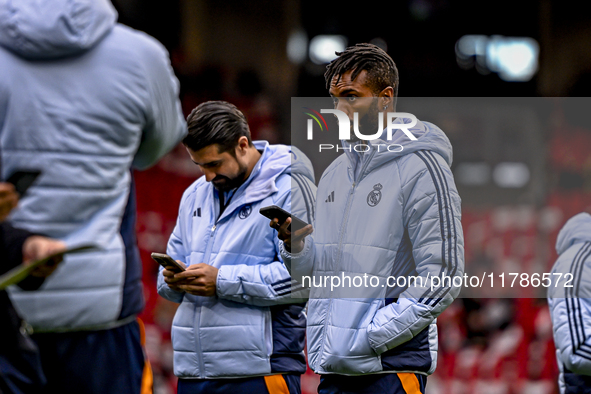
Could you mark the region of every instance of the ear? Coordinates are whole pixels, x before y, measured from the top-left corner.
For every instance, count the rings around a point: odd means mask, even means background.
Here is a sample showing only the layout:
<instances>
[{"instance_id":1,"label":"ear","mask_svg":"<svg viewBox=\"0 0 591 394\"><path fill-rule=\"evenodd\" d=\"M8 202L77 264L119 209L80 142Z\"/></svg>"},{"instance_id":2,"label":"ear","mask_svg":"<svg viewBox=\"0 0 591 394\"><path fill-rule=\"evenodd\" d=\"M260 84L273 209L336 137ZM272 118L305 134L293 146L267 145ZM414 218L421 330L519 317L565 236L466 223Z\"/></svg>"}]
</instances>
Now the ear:
<instances>
[{"instance_id":1,"label":"ear","mask_svg":"<svg viewBox=\"0 0 591 394\"><path fill-rule=\"evenodd\" d=\"M394 92L393 87L389 86L384 89L378 94L378 108L381 110L385 108L387 109L393 102L393 98Z\"/></svg>"},{"instance_id":2,"label":"ear","mask_svg":"<svg viewBox=\"0 0 591 394\"><path fill-rule=\"evenodd\" d=\"M236 148L237 155L238 154L242 155L246 154L247 150L248 150L249 146L248 138L245 136L241 136L238 141Z\"/></svg>"}]
</instances>

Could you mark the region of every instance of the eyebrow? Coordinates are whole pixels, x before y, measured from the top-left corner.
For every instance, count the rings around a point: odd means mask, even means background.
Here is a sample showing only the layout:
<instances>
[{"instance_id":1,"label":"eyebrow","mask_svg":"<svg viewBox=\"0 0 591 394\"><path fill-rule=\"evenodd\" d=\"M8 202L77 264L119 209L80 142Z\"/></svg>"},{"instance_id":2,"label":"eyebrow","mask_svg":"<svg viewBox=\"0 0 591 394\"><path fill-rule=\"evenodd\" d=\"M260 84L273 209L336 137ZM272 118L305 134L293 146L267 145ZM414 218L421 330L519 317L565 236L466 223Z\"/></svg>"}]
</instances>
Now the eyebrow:
<instances>
[{"instance_id":1,"label":"eyebrow","mask_svg":"<svg viewBox=\"0 0 591 394\"><path fill-rule=\"evenodd\" d=\"M359 92L355 89L349 88L351 89L347 89L340 92L340 96L343 96L352 93L359 94ZM329 92L330 96L332 97L336 97L335 95Z\"/></svg>"},{"instance_id":2,"label":"eyebrow","mask_svg":"<svg viewBox=\"0 0 591 394\"><path fill-rule=\"evenodd\" d=\"M222 162L222 160L217 160L206 163L201 164L196 162L195 161L191 159L192 162L197 165L203 167L216 165Z\"/></svg>"}]
</instances>

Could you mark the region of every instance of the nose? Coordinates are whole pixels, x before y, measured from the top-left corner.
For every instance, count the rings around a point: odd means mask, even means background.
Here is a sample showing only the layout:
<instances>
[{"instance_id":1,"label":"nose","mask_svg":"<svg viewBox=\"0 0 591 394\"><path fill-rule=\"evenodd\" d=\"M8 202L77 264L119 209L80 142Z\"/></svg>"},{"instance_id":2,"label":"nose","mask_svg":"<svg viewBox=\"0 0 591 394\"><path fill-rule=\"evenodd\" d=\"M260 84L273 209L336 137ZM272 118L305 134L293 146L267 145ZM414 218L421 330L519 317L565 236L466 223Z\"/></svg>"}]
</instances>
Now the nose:
<instances>
[{"instance_id":1,"label":"nose","mask_svg":"<svg viewBox=\"0 0 591 394\"><path fill-rule=\"evenodd\" d=\"M215 177L217 174L213 171L203 168L201 169L205 176L207 182L211 182Z\"/></svg>"}]
</instances>

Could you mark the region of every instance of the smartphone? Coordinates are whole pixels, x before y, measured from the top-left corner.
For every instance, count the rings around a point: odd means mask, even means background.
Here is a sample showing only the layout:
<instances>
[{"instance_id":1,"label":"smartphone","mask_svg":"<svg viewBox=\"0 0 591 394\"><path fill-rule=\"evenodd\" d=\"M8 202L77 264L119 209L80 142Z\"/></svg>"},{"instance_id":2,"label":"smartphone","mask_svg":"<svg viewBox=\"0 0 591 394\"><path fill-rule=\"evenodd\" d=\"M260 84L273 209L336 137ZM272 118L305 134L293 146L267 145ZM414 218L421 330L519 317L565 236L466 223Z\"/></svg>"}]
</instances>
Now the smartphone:
<instances>
[{"instance_id":1,"label":"smartphone","mask_svg":"<svg viewBox=\"0 0 591 394\"><path fill-rule=\"evenodd\" d=\"M171 257L166 254L152 252L151 255L152 259L156 261L158 263L163 267L171 266L176 267L179 272L185 271L185 267L183 264L176 261Z\"/></svg>"},{"instance_id":2,"label":"smartphone","mask_svg":"<svg viewBox=\"0 0 591 394\"><path fill-rule=\"evenodd\" d=\"M289 216L292 220L291 224L295 225L296 229L301 229L309 224L300 219L290 214L290 213L275 205L264 207L259 210L262 215L272 220L276 218L278 219L280 224L284 223Z\"/></svg>"},{"instance_id":3,"label":"smartphone","mask_svg":"<svg viewBox=\"0 0 591 394\"><path fill-rule=\"evenodd\" d=\"M18 170L8 177L7 182L13 184L17 193L18 193L20 198L22 198L30 187L35 181L42 172L38 170Z\"/></svg>"}]
</instances>

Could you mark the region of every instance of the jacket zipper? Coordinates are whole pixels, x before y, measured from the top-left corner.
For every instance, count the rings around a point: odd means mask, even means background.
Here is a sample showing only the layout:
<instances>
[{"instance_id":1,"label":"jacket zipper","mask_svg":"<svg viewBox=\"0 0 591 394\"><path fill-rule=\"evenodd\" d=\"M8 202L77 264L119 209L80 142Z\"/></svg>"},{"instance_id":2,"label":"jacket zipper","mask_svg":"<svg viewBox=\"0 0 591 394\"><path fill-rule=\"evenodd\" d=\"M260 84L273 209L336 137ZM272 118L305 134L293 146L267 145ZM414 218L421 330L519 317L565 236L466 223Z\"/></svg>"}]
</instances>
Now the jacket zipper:
<instances>
[{"instance_id":1,"label":"jacket zipper","mask_svg":"<svg viewBox=\"0 0 591 394\"><path fill-rule=\"evenodd\" d=\"M359 173L359 179L354 179L350 190L347 198L346 207L344 214L339 236L339 242L337 248L338 255L336 257L333 266L331 267L333 271L338 265L342 256L342 245L347 223L348 223L349 215L352 203L352 197L355 191L356 186L357 186L363 177L364 172L371 161L376 151L372 151L368 160L364 164Z\"/></svg>"},{"instance_id":2,"label":"jacket zipper","mask_svg":"<svg viewBox=\"0 0 591 394\"><path fill-rule=\"evenodd\" d=\"M213 248L213 238L217 229L221 219L225 217L224 214L230 212L226 209L230 206L229 202L228 205L224 211L219 216L215 221L213 226L211 227L210 234L203 260L203 263L209 263L210 256ZM201 338L199 335L198 342L198 349L197 349L199 368L199 378L205 377L204 365L201 342ZM196 327L200 327L201 311L199 310ZM198 329L198 333L202 332ZM232 198L236 195L234 194L231 198ZM202 306L199 306L201 310Z\"/></svg>"},{"instance_id":3,"label":"jacket zipper","mask_svg":"<svg viewBox=\"0 0 591 394\"><path fill-rule=\"evenodd\" d=\"M217 221L211 229L210 236L204 257L203 263L208 263L211 252L213 245L213 238L215 234L217 227ZM202 352L201 339L200 334L198 339L199 347L197 352L198 356L199 370L199 376L200 378L205 376L203 357ZM197 314L198 318L197 317L196 327L200 327L201 316L201 312L202 306L199 306L199 313ZM202 332L198 328L198 333Z\"/></svg>"},{"instance_id":4,"label":"jacket zipper","mask_svg":"<svg viewBox=\"0 0 591 394\"><path fill-rule=\"evenodd\" d=\"M347 197L346 206L340 231L339 238L339 242L337 248L337 255L331 268L331 273L337 267L342 255L342 245L345 231L348 220L353 198L352 197L359 182L362 178L365 170L372 159L375 152L372 152L371 155L361 169L359 180L354 178L352 185ZM328 312L324 322L322 338L322 344L320 352L320 362L324 353L325 340L327 327L330 316L333 297L331 296L329 300L328 308Z\"/></svg>"}]
</instances>

